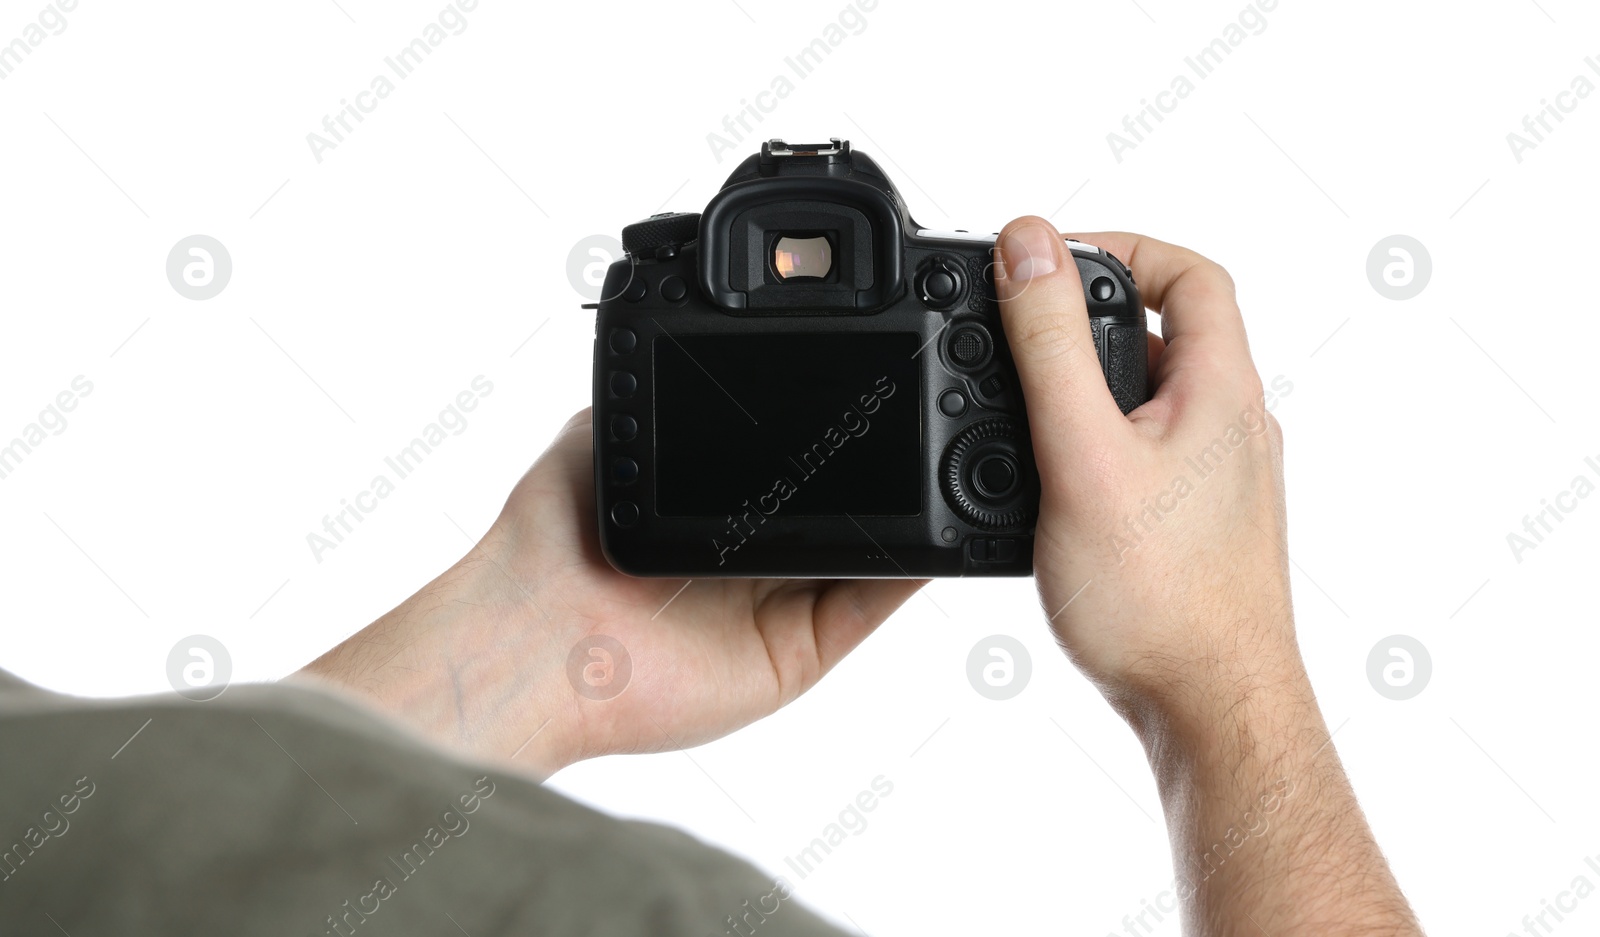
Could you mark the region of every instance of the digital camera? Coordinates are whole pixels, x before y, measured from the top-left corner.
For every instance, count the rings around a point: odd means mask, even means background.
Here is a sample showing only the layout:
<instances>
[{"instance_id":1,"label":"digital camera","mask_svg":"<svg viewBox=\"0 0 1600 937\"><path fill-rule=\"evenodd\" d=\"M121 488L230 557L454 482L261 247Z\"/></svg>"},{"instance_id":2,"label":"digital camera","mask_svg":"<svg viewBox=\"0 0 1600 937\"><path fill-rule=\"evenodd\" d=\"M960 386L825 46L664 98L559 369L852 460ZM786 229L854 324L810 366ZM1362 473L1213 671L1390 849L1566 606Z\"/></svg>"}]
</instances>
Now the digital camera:
<instances>
[{"instance_id":1,"label":"digital camera","mask_svg":"<svg viewBox=\"0 0 1600 937\"><path fill-rule=\"evenodd\" d=\"M600 545L612 566L635 576L860 578L1030 574L1039 489L1022 395L999 315L992 270L994 236L926 230L914 223L899 192L873 160L837 138L826 144L789 145L774 139L740 164L703 212L657 214L622 230L623 257L609 266L598 304L593 367L593 440ZM1068 241L1083 283L1093 339L1111 394L1125 414L1147 398L1146 319L1133 277L1120 261L1094 246Z\"/></svg>"}]
</instances>

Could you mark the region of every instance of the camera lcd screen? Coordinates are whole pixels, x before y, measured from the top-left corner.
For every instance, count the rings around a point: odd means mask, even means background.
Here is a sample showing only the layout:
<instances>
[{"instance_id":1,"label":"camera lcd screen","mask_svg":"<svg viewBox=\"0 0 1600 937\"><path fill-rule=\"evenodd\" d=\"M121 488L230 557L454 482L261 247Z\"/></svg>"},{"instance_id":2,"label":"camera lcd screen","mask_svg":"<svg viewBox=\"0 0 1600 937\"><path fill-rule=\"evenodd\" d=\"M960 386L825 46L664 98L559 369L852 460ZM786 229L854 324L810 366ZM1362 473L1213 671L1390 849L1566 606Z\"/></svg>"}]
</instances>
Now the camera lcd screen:
<instances>
[{"instance_id":1,"label":"camera lcd screen","mask_svg":"<svg viewBox=\"0 0 1600 937\"><path fill-rule=\"evenodd\" d=\"M658 337L654 343L654 394L657 510L661 515L719 517L756 510L768 516L915 516L921 512L921 397L917 333L790 334L780 335L687 335Z\"/></svg>"}]
</instances>

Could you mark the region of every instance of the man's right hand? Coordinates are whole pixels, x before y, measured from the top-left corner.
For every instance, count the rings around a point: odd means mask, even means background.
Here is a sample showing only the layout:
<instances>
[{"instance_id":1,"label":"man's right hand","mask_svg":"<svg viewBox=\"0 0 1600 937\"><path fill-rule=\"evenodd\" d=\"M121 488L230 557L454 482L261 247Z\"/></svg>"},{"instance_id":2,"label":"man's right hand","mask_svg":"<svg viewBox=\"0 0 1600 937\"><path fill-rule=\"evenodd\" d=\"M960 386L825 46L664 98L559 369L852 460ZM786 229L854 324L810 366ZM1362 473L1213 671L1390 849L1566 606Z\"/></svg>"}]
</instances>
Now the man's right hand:
<instances>
[{"instance_id":1,"label":"man's right hand","mask_svg":"<svg viewBox=\"0 0 1600 937\"><path fill-rule=\"evenodd\" d=\"M1111 396L1095 353L1079 273L1060 234L1045 219L1029 216L1008 224L997 241L997 281L1003 320L1022 384L1042 487L1033 563L1045 611L1063 648L1138 733L1152 763L1167 816L1187 934L1265 933L1278 937L1300 934L1420 934L1355 801L1307 679L1295 637L1289 589L1281 433L1252 362L1232 280L1221 267L1194 252L1135 234L1103 233L1080 236L1128 263L1150 307L1160 313L1163 337L1150 336L1153 397L1125 418Z\"/></svg>"},{"instance_id":2,"label":"man's right hand","mask_svg":"<svg viewBox=\"0 0 1600 937\"><path fill-rule=\"evenodd\" d=\"M1263 387L1252 363L1231 278L1220 266L1191 251L1129 233L1082 235L1130 264L1148 305L1161 312L1165 338L1150 336L1153 398L1125 418L1109 395L1091 337L1081 283L1060 235L1042 219L1029 217L1008 224L999 241L1007 275L998 281L1005 324L1023 387L1042 484L1035 562L1043 603L1063 644L1079 666L1109 693L1163 693L1176 669L1197 658L1287 664L1298 660L1292 624L1286 556L1281 430L1264 406Z\"/></svg>"}]
</instances>

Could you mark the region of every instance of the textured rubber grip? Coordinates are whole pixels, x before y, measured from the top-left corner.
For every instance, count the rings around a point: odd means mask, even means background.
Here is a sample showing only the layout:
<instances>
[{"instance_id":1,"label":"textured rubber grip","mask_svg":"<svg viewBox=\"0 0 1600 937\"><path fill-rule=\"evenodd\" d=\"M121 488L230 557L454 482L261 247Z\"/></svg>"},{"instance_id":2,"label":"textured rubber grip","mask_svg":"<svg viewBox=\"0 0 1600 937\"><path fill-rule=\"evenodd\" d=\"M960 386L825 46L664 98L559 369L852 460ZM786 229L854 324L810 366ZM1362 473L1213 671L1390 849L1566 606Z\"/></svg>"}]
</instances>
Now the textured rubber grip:
<instances>
[{"instance_id":1,"label":"textured rubber grip","mask_svg":"<svg viewBox=\"0 0 1600 937\"><path fill-rule=\"evenodd\" d=\"M1098 355L1110 389L1121 411L1126 414L1148 400L1148 364L1146 322L1142 319L1126 318L1097 318L1090 321Z\"/></svg>"}]
</instances>

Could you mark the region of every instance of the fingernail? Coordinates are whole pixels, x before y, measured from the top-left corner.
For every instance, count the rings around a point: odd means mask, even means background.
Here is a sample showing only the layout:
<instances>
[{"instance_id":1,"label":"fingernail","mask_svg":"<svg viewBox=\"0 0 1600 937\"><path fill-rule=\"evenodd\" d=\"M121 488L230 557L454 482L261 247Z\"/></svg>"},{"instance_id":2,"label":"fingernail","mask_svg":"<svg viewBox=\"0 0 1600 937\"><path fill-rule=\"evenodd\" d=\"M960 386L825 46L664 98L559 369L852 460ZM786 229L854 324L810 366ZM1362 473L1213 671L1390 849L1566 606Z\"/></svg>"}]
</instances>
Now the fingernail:
<instances>
[{"instance_id":1,"label":"fingernail","mask_svg":"<svg viewBox=\"0 0 1600 937\"><path fill-rule=\"evenodd\" d=\"M1051 273L1057 269L1055 250L1056 238L1052 232L1039 224L1028 224L1008 230L1002 241L1001 246L1006 276L1017 281L1025 281Z\"/></svg>"}]
</instances>

